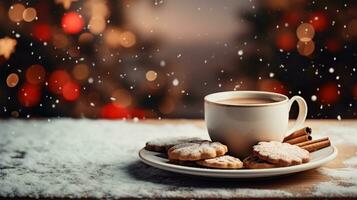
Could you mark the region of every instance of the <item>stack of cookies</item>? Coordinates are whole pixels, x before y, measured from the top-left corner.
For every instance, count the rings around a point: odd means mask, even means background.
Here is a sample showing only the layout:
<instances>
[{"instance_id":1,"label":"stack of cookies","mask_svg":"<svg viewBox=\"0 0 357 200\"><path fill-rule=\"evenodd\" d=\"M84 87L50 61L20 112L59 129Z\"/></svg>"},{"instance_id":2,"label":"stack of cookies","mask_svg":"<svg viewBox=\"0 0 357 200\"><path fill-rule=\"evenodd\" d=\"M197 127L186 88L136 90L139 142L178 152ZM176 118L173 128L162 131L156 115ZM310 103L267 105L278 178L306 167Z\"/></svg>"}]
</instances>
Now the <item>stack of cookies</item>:
<instances>
[{"instance_id":1,"label":"stack of cookies","mask_svg":"<svg viewBox=\"0 0 357 200\"><path fill-rule=\"evenodd\" d=\"M285 167L309 162L311 152L330 146L330 142L328 138L323 138L315 140L312 140L311 133L311 128L306 127L296 131L288 136L281 142L274 141L266 142L260 142L252 147L252 154L244 159L243 162L238 158L226 154L228 151L228 147L220 142L214 142L195 137L178 137L154 140L146 143L145 149L151 151L166 153L169 160L173 163L181 165L198 166L211 168L230 169L238 169L243 168L257 169L281 167Z\"/></svg>"},{"instance_id":2,"label":"stack of cookies","mask_svg":"<svg viewBox=\"0 0 357 200\"><path fill-rule=\"evenodd\" d=\"M183 165L188 165L196 164L200 166L212 168L231 169L238 169L243 167L243 162L239 159L228 155L224 155L228 152L227 146L219 142L214 142L197 138L191 138L179 137L177 138L172 138L156 140L147 142L145 149L152 151L167 153L168 157L171 162Z\"/></svg>"}]
</instances>

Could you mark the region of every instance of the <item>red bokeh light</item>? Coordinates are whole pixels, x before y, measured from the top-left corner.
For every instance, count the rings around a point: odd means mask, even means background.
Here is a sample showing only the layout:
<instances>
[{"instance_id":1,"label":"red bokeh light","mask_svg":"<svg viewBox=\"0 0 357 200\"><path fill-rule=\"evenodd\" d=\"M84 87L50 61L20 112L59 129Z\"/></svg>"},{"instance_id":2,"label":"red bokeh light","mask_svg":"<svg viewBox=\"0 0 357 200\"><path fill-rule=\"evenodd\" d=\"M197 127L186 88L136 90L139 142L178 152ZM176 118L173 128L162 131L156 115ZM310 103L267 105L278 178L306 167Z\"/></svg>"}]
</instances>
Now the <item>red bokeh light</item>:
<instances>
[{"instance_id":1,"label":"red bokeh light","mask_svg":"<svg viewBox=\"0 0 357 200\"><path fill-rule=\"evenodd\" d=\"M40 100L41 94L40 87L36 85L28 84L30 83L25 83L20 89L18 92L18 99L21 105L25 106L26 107L32 107L38 104Z\"/></svg>"},{"instance_id":2,"label":"red bokeh light","mask_svg":"<svg viewBox=\"0 0 357 200\"><path fill-rule=\"evenodd\" d=\"M319 95L318 95L321 102L321 103L326 104L331 104L335 103L339 100L338 89L337 85L334 83L327 83L321 86L319 91Z\"/></svg>"},{"instance_id":3,"label":"red bokeh light","mask_svg":"<svg viewBox=\"0 0 357 200\"><path fill-rule=\"evenodd\" d=\"M141 119L145 118L145 111L144 111L140 109L132 109L131 112L131 117L136 117Z\"/></svg>"},{"instance_id":4,"label":"red bokeh light","mask_svg":"<svg viewBox=\"0 0 357 200\"><path fill-rule=\"evenodd\" d=\"M266 91L278 93L283 94L287 94L288 92L286 88L284 86L280 81L271 79L267 79L260 81L258 85L258 89L262 91Z\"/></svg>"},{"instance_id":5,"label":"red bokeh light","mask_svg":"<svg viewBox=\"0 0 357 200\"><path fill-rule=\"evenodd\" d=\"M328 21L327 17L324 13L320 12L315 12L310 15L310 19L309 20L310 24L314 27L315 31L318 32L324 31L327 27L328 25Z\"/></svg>"},{"instance_id":6,"label":"red bokeh light","mask_svg":"<svg viewBox=\"0 0 357 200\"><path fill-rule=\"evenodd\" d=\"M330 52L337 52L339 49L340 51L341 45L336 39L331 38L326 40L326 44L325 44L327 48Z\"/></svg>"},{"instance_id":7,"label":"red bokeh light","mask_svg":"<svg viewBox=\"0 0 357 200\"><path fill-rule=\"evenodd\" d=\"M282 49L286 51L289 51L295 48L296 46L296 40L297 40L294 34L291 32L285 31L287 32L282 32L278 34L277 35L276 40L276 44L279 49Z\"/></svg>"},{"instance_id":8,"label":"red bokeh light","mask_svg":"<svg viewBox=\"0 0 357 200\"><path fill-rule=\"evenodd\" d=\"M84 25L84 21L80 15L78 13L74 12L68 12L67 14L66 12L62 18L61 23L63 29L65 33L72 34L76 34L82 31Z\"/></svg>"},{"instance_id":9,"label":"red bokeh light","mask_svg":"<svg viewBox=\"0 0 357 200\"><path fill-rule=\"evenodd\" d=\"M296 10L288 12L287 13L283 15L283 21L284 23L288 23L290 25L288 26L293 26L297 25L300 21L301 17L301 15L299 11L294 11Z\"/></svg>"},{"instance_id":10,"label":"red bokeh light","mask_svg":"<svg viewBox=\"0 0 357 200\"><path fill-rule=\"evenodd\" d=\"M32 30L33 34L33 35L37 40L42 41L49 41L51 39L52 35L50 26L47 24L39 23L34 25Z\"/></svg>"},{"instance_id":11,"label":"red bokeh light","mask_svg":"<svg viewBox=\"0 0 357 200\"><path fill-rule=\"evenodd\" d=\"M48 84L49 84L48 86L50 91L56 94L61 94L62 92L63 86L70 81L70 76L66 71L62 70L57 70L53 72L52 72L49 77Z\"/></svg>"},{"instance_id":12,"label":"red bokeh light","mask_svg":"<svg viewBox=\"0 0 357 200\"><path fill-rule=\"evenodd\" d=\"M65 84L62 89L62 94L64 99L69 101L73 101L77 99L79 97L80 93L80 86L75 82L72 81Z\"/></svg>"},{"instance_id":13,"label":"red bokeh light","mask_svg":"<svg viewBox=\"0 0 357 200\"><path fill-rule=\"evenodd\" d=\"M102 107L100 113L101 118L109 119L113 119L130 118L131 116L129 110L117 104L111 103L109 103Z\"/></svg>"},{"instance_id":14,"label":"red bokeh light","mask_svg":"<svg viewBox=\"0 0 357 200\"><path fill-rule=\"evenodd\" d=\"M356 83L353 88L352 94L353 92L353 97L356 101L357 99L357 83Z\"/></svg>"}]
</instances>

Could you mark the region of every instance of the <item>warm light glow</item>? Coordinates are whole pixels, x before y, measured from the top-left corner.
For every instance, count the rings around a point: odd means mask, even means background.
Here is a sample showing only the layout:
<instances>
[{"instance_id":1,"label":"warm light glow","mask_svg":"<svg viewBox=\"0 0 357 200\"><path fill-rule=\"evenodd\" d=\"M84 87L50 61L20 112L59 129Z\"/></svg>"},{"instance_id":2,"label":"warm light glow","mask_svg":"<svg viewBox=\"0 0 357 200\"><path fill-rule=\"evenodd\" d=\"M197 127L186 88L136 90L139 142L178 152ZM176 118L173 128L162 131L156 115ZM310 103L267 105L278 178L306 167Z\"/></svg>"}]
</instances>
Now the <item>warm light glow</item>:
<instances>
[{"instance_id":1,"label":"warm light glow","mask_svg":"<svg viewBox=\"0 0 357 200\"><path fill-rule=\"evenodd\" d=\"M94 36L90 33L82 33L79 38L78 41L81 43L86 43L91 42L94 38Z\"/></svg>"},{"instance_id":2,"label":"warm light glow","mask_svg":"<svg viewBox=\"0 0 357 200\"><path fill-rule=\"evenodd\" d=\"M258 82L258 89L262 91L266 91L279 93L282 94L286 94L288 93L286 88L284 87L283 83L277 80L273 79L265 79Z\"/></svg>"},{"instance_id":3,"label":"warm light glow","mask_svg":"<svg viewBox=\"0 0 357 200\"><path fill-rule=\"evenodd\" d=\"M314 42L311 40L307 41L299 41L297 45L297 49L300 54L304 56L308 56L312 54L314 52L315 46Z\"/></svg>"},{"instance_id":4,"label":"warm light glow","mask_svg":"<svg viewBox=\"0 0 357 200\"><path fill-rule=\"evenodd\" d=\"M8 13L8 15L11 21L15 22L19 22L23 20L23 13L25 9L25 6L19 3L15 3L17 4L12 5L9 10Z\"/></svg>"},{"instance_id":5,"label":"warm light glow","mask_svg":"<svg viewBox=\"0 0 357 200\"><path fill-rule=\"evenodd\" d=\"M85 64L78 64L76 65L75 65L72 71L72 74L75 79L80 80L86 80L88 78L89 74L89 67Z\"/></svg>"},{"instance_id":6,"label":"warm light glow","mask_svg":"<svg viewBox=\"0 0 357 200\"><path fill-rule=\"evenodd\" d=\"M105 18L101 17L94 17L92 18L91 18L89 22L88 27L91 33L92 32L94 34L98 34L102 33L105 29L106 25Z\"/></svg>"},{"instance_id":7,"label":"warm light glow","mask_svg":"<svg viewBox=\"0 0 357 200\"><path fill-rule=\"evenodd\" d=\"M25 74L27 82L31 83L32 84L39 84L43 82L44 82L45 78L46 72L43 66L36 64L31 66L26 70L26 74Z\"/></svg>"},{"instance_id":8,"label":"warm light glow","mask_svg":"<svg viewBox=\"0 0 357 200\"><path fill-rule=\"evenodd\" d=\"M121 33L119 29L115 28L109 28L105 31L104 35L104 39L107 45L111 47L112 48L116 48L120 46L120 35Z\"/></svg>"},{"instance_id":9,"label":"warm light glow","mask_svg":"<svg viewBox=\"0 0 357 200\"><path fill-rule=\"evenodd\" d=\"M131 32L130 31L126 31L121 34L120 35L120 42L121 46L128 48L132 46L136 43L136 39L135 35Z\"/></svg>"},{"instance_id":10,"label":"warm light glow","mask_svg":"<svg viewBox=\"0 0 357 200\"><path fill-rule=\"evenodd\" d=\"M60 48L61 49L67 47L69 44L69 40L65 34L60 33L56 33L55 35L54 33L53 39L53 43L56 48Z\"/></svg>"},{"instance_id":11,"label":"warm light glow","mask_svg":"<svg viewBox=\"0 0 357 200\"><path fill-rule=\"evenodd\" d=\"M35 9L30 7L31 8L26 8L23 13L23 17L24 21L29 22L33 21L36 17L37 14Z\"/></svg>"},{"instance_id":12,"label":"warm light glow","mask_svg":"<svg viewBox=\"0 0 357 200\"><path fill-rule=\"evenodd\" d=\"M314 28L311 24L307 23L302 23L304 24L299 25L296 31L297 36L300 40L304 41L311 40L314 36L315 32Z\"/></svg>"},{"instance_id":13,"label":"warm light glow","mask_svg":"<svg viewBox=\"0 0 357 200\"><path fill-rule=\"evenodd\" d=\"M38 104L40 100L41 96L40 86L29 84L30 83L25 83L18 92L18 99L21 105L22 105L26 107L32 107Z\"/></svg>"},{"instance_id":14,"label":"warm light glow","mask_svg":"<svg viewBox=\"0 0 357 200\"><path fill-rule=\"evenodd\" d=\"M146 79L149 81L155 81L157 77L157 73L155 71L151 70L147 72L146 75Z\"/></svg>"},{"instance_id":15,"label":"warm light glow","mask_svg":"<svg viewBox=\"0 0 357 200\"><path fill-rule=\"evenodd\" d=\"M318 95L319 96L318 99L322 102L320 103L327 104L331 104L336 103L339 99L340 98L338 94L338 88L336 83L330 82L321 86Z\"/></svg>"},{"instance_id":16,"label":"warm light glow","mask_svg":"<svg viewBox=\"0 0 357 200\"><path fill-rule=\"evenodd\" d=\"M12 73L10 74L9 74L6 80L7 86L10 87L14 87L18 84L19 80L19 78L17 74L16 73Z\"/></svg>"},{"instance_id":17,"label":"warm light glow","mask_svg":"<svg viewBox=\"0 0 357 200\"><path fill-rule=\"evenodd\" d=\"M48 24L38 23L40 24L35 24L33 27L33 34L36 39L40 41L46 41L50 40L52 35L50 26Z\"/></svg>"},{"instance_id":18,"label":"warm light glow","mask_svg":"<svg viewBox=\"0 0 357 200\"><path fill-rule=\"evenodd\" d=\"M53 72L52 73L49 78L49 87L50 91L57 94L61 94L62 92L63 86L70 81L70 77L68 73L66 71L62 70L57 70Z\"/></svg>"},{"instance_id":19,"label":"warm light glow","mask_svg":"<svg viewBox=\"0 0 357 200\"><path fill-rule=\"evenodd\" d=\"M112 93L111 97L114 101L115 104L118 104L122 106L123 107L127 107L131 105L132 103L132 98L130 94L127 90L121 89L117 89Z\"/></svg>"},{"instance_id":20,"label":"warm light glow","mask_svg":"<svg viewBox=\"0 0 357 200\"><path fill-rule=\"evenodd\" d=\"M69 82L64 85L62 91L63 98L68 101L73 101L75 100L79 97L80 93L80 87L77 83L72 81L73 82Z\"/></svg>"},{"instance_id":21,"label":"warm light glow","mask_svg":"<svg viewBox=\"0 0 357 200\"><path fill-rule=\"evenodd\" d=\"M61 21L62 27L65 33L72 34L76 34L82 31L84 25L84 21L80 15L78 13L74 12L67 12L69 13L65 13Z\"/></svg>"},{"instance_id":22,"label":"warm light glow","mask_svg":"<svg viewBox=\"0 0 357 200\"><path fill-rule=\"evenodd\" d=\"M294 34L292 32L288 31L284 31L277 34L276 40L276 44L279 49L284 49L282 50L288 51L293 50L296 45L296 38Z\"/></svg>"}]
</instances>

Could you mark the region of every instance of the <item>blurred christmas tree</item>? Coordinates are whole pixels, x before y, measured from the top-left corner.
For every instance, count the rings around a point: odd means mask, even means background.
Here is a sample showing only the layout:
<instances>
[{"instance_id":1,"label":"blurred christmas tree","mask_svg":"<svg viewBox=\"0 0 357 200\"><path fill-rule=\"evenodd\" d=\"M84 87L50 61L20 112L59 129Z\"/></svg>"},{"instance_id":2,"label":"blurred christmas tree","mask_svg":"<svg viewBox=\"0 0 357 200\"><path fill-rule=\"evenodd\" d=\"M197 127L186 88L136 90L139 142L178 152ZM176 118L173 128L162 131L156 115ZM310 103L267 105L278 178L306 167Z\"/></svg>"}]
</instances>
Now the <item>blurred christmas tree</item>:
<instances>
[{"instance_id":1,"label":"blurred christmas tree","mask_svg":"<svg viewBox=\"0 0 357 200\"><path fill-rule=\"evenodd\" d=\"M227 73L229 77L224 77L227 83L231 77L237 77L234 89L255 89L282 93L290 96L295 95L301 95L306 99L309 106L309 118L347 118L356 117L357 103L356 45L357 27L357 5L352 1L342 1L278 0L267 0L263 1L250 1L250 11L243 11L242 21L248 24L247 33L238 37L237 62L237 68Z\"/></svg>"},{"instance_id":2,"label":"blurred christmas tree","mask_svg":"<svg viewBox=\"0 0 357 200\"><path fill-rule=\"evenodd\" d=\"M159 115L166 100L170 92L166 78L170 71L166 61L156 58L159 52L157 40L145 41L129 27L124 18L124 8L130 1L82 0L66 0L44 1L39 0L25 3L18 1L0 1L0 45L0 63L1 83L1 91L0 102L3 108L1 116L25 117L40 116L58 116L115 118L152 117Z\"/></svg>"}]
</instances>

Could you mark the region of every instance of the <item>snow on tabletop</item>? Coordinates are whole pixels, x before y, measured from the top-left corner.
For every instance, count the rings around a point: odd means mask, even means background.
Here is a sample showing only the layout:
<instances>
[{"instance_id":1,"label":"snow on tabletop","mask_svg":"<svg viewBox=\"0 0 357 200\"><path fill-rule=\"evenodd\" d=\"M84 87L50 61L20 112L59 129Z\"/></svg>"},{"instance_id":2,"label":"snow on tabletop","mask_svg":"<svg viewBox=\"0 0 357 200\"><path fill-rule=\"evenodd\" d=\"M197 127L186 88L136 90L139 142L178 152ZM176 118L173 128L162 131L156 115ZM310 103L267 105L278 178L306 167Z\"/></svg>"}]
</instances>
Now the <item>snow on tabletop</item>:
<instances>
[{"instance_id":1,"label":"snow on tabletop","mask_svg":"<svg viewBox=\"0 0 357 200\"><path fill-rule=\"evenodd\" d=\"M171 136L184 136L209 138L205 130L190 124L182 125L153 125L121 121L57 119L58 120L44 121L31 120L25 121L16 120L0 121L0 196L60 197L87 197L108 198L131 197L162 198L175 197L202 198L209 197L218 198L241 197L287 197L300 194L292 194L288 191L273 189L262 189L252 188L245 183L230 180L214 179L208 179L191 176L185 176L164 171L145 165L138 160L137 151L142 148L147 140ZM316 185L314 196L328 194L328 190L323 188L336 186L339 179L349 184L336 187L341 194L356 194L351 192L356 191L356 175L355 160L349 160L345 171L332 171L338 169L331 169L321 168L321 173L331 176L331 181ZM346 131L343 127L338 128L334 127L328 134L334 136ZM350 142L352 136L344 134L343 138ZM356 132L357 126L347 131ZM344 175L349 172L351 176Z\"/></svg>"}]
</instances>

